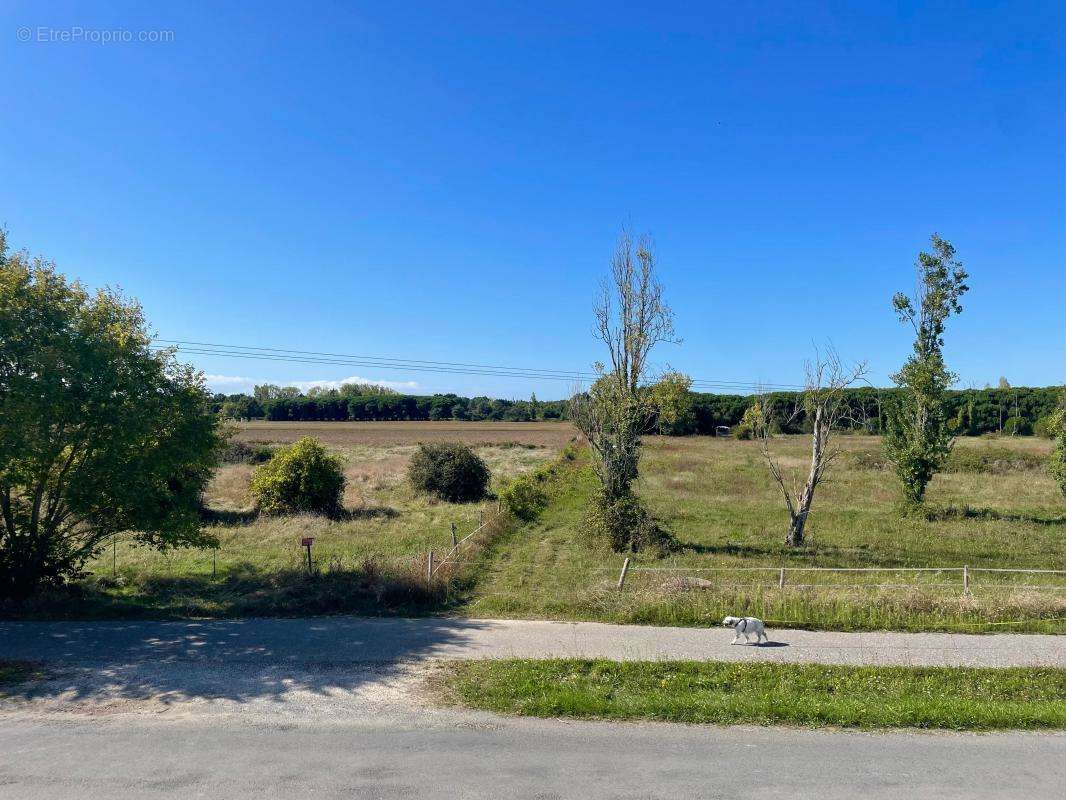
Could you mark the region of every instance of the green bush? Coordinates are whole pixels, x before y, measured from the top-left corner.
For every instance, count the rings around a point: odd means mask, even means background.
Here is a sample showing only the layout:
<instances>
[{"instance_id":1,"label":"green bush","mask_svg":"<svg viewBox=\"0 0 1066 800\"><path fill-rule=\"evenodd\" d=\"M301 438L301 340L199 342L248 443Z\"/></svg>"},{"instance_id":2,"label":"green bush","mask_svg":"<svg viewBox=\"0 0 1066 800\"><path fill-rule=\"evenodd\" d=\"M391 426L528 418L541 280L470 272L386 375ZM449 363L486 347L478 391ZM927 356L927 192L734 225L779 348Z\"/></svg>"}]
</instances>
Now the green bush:
<instances>
[{"instance_id":1,"label":"green bush","mask_svg":"<svg viewBox=\"0 0 1066 800\"><path fill-rule=\"evenodd\" d=\"M341 498L345 482L340 458L332 454L314 437L304 437L291 446L279 449L267 463L257 468L253 475L250 488L260 511L266 514L312 513L335 514L341 510Z\"/></svg>"},{"instance_id":2,"label":"green bush","mask_svg":"<svg viewBox=\"0 0 1066 800\"><path fill-rule=\"evenodd\" d=\"M1034 425L1033 432L1038 437L1050 439L1054 438L1054 415L1050 414L1039 418Z\"/></svg>"},{"instance_id":3,"label":"green bush","mask_svg":"<svg viewBox=\"0 0 1066 800\"><path fill-rule=\"evenodd\" d=\"M412 456L408 470L408 478L413 488L419 492L434 494L445 501L458 503L479 501L485 496L491 475L484 461L465 444L437 442L419 445L418 451Z\"/></svg>"},{"instance_id":4,"label":"green bush","mask_svg":"<svg viewBox=\"0 0 1066 800\"><path fill-rule=\"evenodd\" d=\"M638 551L647 550L656 555L663 555L677 548L676 543L671 536L658 525L637 496L630 491L620 497L612 497L601 489L594 494L585 513L584 526L586 534L598 542L608 544L614 552Z\"/></svg>"},{"instance_id":5,"label":"green bush","mask_svg":"<svg viewBox=\"0 0 1066 800\"><path fill-rule=\"evenodd\" d=\"M1039 470L1043 467L1044 457L1038 454L1019 451L1011 448L998 446L972 448L953 448L944 464L944 471L956 473L1001 474Z\"/></svg>"},{"instance_id":6,"label":"green bush","mask_svg":"<svg viewBox=\"0 0 1066 800\"><path fill-rule=\"evenodd\" d=\"M527 522L535 520L547 506L549 498L547 493L534 476L523 476L513 481L499 491L500 499L509 512L519 519Z\"/></svg>"},{"instance_id":7,"label":"green bush","mask_svg":"<svg viewBox=\"0 0 1066 800\"><path fill-rule=\"evenodd\" d=\"M1003 430L1006 435L1029 435L1033 432L1029 420L1019 416L1012 416L1005 420Z\"/></svg>"},{"instance_id":8,"label":"green bush","mask_svg":"<svg viewBox=\"0 0 1066 800\"><path fill-rule=\"evenodd\" d=\"M261 464L269 461L275 452L275 448L269 445L261 444L251 444L235 440L227 443L221 454L221 462L226 463L236 463Z\"/></svg>"}]
</instances>

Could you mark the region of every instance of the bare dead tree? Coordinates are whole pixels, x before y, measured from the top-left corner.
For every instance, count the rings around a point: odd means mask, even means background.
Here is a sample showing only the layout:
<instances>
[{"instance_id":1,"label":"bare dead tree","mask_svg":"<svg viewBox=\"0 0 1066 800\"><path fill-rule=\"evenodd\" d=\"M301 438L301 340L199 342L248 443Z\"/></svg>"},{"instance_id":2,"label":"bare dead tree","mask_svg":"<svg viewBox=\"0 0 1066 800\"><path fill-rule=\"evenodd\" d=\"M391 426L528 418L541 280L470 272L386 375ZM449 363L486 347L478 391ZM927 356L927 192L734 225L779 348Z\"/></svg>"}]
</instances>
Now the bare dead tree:
<instances>
[{"instance_id":1,"label":"bare dead tree","mask_svg":"<svg viewBox=\"0 0 1066 800\"><path fill-rule=\"evenodd\" d=\"M801 485L801 473L792 470L787 476L772 451L771 419L773 411L768 397L762 394L757 404L759 419L755 432L772 477L781 489L789 515L786 546L797 547L804 543L805 527L818 486L826 480L827 471L841 451L836 444L834 435L841 422L850 417L851 410L847 402L846 390L865 376L867 369L864 361L845 368L832 347L824 353L817 352L814 361L807 361L805 387L788 420L793 421L805 412L811 423L811 457L805 480Z\"/></svg>"},{"instance_id":2,"label":"bare dead tree","mask_svg":"<svg viewBox=\"0 0 1066 800\"><path fill-rule=\"evenodd\" d=\"M635 244L628 231L623 231L612 259L611 276L601 283L601 298L595 309L596 325L593 332L607 345L611 362L610 374L618 380L620 389L633 397L637 394L645 377L648 356L656 344L663 342L678 343L673 327L673 313L663 298L663 290L656 274L654 253L650 236L642 235Z\"/></svg>"}]
</instances>

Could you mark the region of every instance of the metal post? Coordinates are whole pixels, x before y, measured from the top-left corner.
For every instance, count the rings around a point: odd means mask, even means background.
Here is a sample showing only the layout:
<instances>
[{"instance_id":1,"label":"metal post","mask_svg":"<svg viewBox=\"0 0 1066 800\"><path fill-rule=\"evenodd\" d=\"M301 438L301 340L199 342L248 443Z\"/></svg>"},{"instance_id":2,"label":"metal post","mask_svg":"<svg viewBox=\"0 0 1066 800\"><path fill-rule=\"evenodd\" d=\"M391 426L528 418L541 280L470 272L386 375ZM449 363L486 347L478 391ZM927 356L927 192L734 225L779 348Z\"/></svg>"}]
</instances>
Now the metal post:
<instances>
[{"instance_id":1,"label":"metal post","mask_svg":"<svg viewBox=\"0 0 1066 800\"><path fill-rule=\"evenodd\" d=\"M963 585L964 595L970 595L970 579L968 565L964 565L963 570Z\"/></svg>"},{"instance_id":2,"label":"metal post","mask_svg":"<svg viewBox=\"0 0 1066 800\"><path fill-rule=\"evenodd\" d=\"M626 557L624 561L618 581L617 587L620 591L623 588L629 567L630 563L630 558Z\"/></svg>"},{"instance_id":3,"label":"metal post","mask_svg":"<svg viewBox=\"0 0 1066 800\"><path fill-rule=\"evenodd\" d=\"M113 537L113 577L117 577L117 537Z\"/></svg>"},{"instance_id":4,"label":"metal post","mask_svg":"<svg viewBox=\"0 0 1066 800\"><path fill-rule=\"evenodd\" d=\"M428 553L427 564L427 582L432 580L434 565L434 554L431 549Z\"/></svg>"},{"instance_id":5,"label":"metal post","mask_svg":"<svg viewBox=\"0 0 1066 800\"><path fill-rule=\"evenodd\" d=\"M306 547L307 563L307 569L309 574L313 573L312 572L312 565L311 546L309 543Z\"/></svg>"},{"instance_id":6,"label":"metal post","mask_svg":"<svg viewBox=\"0 0 1066 800\"><path fill-rule=\"evenodd\" d=\"M778 588L783 589L785 585L785 568L781 566L779 573L779 577Z\"/></svg>"},{"instance_id":7,"label":"metal post","mask_svg":"<svg viewBox=\"0 0 1066 800\"><path fill-rule=\"evenodd\" d=\"M452 548L456 547L458 542L457 537L456 527L456 523L452 521L451 526L451 530Z\"/></svg>"},{"instance_id":8,"label":"metal post","mask_svg":"<svg viewBox=\"0 0 1066 800\"><path fill-rule=\"evenodd\" d=\"M212 567L212 574L213 580L217 575L217 550L213 550L212 553L213 560Z\"/></svg>"}]
</instances>

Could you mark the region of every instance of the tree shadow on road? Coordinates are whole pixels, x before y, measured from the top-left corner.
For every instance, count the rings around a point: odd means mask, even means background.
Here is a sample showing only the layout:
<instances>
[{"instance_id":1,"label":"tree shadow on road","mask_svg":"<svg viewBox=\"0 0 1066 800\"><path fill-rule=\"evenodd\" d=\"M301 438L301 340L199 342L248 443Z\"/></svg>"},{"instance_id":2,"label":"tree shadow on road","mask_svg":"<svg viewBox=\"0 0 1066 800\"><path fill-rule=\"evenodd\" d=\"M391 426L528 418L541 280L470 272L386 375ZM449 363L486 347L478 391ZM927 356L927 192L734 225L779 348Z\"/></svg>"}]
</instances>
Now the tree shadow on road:
<instances>
[{"instance_id":1,"label":"tree shadow on road","mask_svg":"<svg viewBox=\"0 0 1066 800\"><path fill-rule=\"evenodd\" d=\"M385 684L405 672L409 663L432 657L448 658L465 639L487 623L469 620L436 618L400 619L331 617L314 619L263 619L109 622L0 622L0 659L30 660L44 665L45 677L6 687L6 703L51 701L63 704L109 704L142 701L166 705L191 701L228 701L241 706L254 703L296 701L305 706L326 700L342 703L370 684Z\"/></svg>"}]
</instances>

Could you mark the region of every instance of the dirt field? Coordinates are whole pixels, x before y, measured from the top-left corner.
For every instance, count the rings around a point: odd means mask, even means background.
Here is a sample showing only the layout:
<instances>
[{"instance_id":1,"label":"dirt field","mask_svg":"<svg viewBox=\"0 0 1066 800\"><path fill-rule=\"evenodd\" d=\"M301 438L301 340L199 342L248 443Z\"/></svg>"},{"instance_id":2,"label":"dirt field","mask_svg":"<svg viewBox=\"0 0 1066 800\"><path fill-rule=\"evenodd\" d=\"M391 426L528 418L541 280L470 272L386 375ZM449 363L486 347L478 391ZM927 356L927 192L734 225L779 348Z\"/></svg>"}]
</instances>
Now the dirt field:
<instances>
[{"instance_id":1,"label":"dirt field","mask_svg":"<svg viewBox=\"0 0 1066 800\"><path fill-rule=\"evenodd\" d=\"M304 436L315 436L328 445L337 446L367 445L376 446L407 445L430 441L462 441L471 444L498 444L514 443L554 448L560 448L578 435L576 429L566 422L467 422L455 421L433 422L277 422L254 421L241 424L238 438L244 441L259 443L291 443Z\"/></svg>"}]
</instances>

